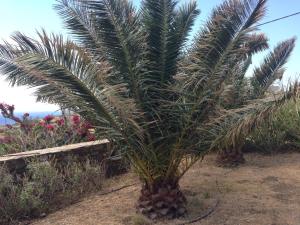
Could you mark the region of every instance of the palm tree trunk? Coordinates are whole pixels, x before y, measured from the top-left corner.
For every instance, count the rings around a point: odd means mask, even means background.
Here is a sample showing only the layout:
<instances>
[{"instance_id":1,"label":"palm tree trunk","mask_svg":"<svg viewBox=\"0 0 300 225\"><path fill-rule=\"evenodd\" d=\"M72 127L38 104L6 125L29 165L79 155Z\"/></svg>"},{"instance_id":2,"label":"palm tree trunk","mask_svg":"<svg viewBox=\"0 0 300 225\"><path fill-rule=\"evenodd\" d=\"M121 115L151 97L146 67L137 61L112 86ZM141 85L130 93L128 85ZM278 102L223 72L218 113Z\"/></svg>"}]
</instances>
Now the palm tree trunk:
<instances>
[{"instance_id":1,"label":"palm tree trunk","mask_svg":"<svg viewBox=\"0 0 300 225\"><path fill-rule=\"evenodd\" d=\"M241 148L235 148L231 149L224 149L219 151L217 157L216 161L219 166L224 166L228 167L237 166L245 162L244 156Z\"/></svg>"},{"instance_id":2,"label":"palm tree trunk","mask_svg":"<svg viewBox=\"0 0 300 225\"><path fill-rule=\"evenodd\" d=\"M150 185L143 185L141 192L141 195L138 201L137 208L139 212L145 215L151 219L166 218L170 219L175 218L182 216L186 214L186 199L179 186L178 181L174 182L165 182L157 181Z\"/></svg>"}]
</instances>

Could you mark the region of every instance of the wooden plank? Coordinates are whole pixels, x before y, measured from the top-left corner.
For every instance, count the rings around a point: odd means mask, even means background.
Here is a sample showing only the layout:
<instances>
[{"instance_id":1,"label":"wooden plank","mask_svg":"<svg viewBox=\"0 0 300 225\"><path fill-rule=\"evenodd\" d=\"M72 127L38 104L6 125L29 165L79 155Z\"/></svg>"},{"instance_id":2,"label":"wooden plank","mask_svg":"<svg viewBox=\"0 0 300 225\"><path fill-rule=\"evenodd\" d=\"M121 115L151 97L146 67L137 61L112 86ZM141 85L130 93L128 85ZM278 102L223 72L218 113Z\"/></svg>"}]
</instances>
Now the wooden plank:
<instances>
[{"instance_id":1,"label":"wooden plank","mask_svg":"<svg viewBox=\"0 0 300 225\"><path fill-rule=\"evenodd\" d=\"M41 162L43 162L56 159L55 160L56 165L66 166L70 156L75 160L78 160L84 162L88 158L97 162L105 169L105 176L109 177L117 175L122 174L128 171L128 164L124 163L124 160L121 158L110 157L111 144L107 139L103 139L103 140L74 144L51 148L22 152L14 154L10 154L0 157L0 166L5 166L11 174L18 175L23 175L26 171L29 162L31 161L27 159L34 158Z\"/></svg>"},{"instance_id":2,"label":"wooden plank","mask_svg":"<svg viewBox=\"0 0 300 225\"><path fill-rule=\"evenodd\" d=\"M66 153L71 152L75 150L81 150L88 149L91 147L99 145L104 145L109 144L109 141L106 139L102 140L95 141L82 143L67 145L59 147L50 148L37 150L22 152L14 154L10 154L0 157L0 163L4 163L10 161L18 160L19 159L23 159L31 157L40 156L51 155L59 153Z\"/></svg>"}]
</instances>

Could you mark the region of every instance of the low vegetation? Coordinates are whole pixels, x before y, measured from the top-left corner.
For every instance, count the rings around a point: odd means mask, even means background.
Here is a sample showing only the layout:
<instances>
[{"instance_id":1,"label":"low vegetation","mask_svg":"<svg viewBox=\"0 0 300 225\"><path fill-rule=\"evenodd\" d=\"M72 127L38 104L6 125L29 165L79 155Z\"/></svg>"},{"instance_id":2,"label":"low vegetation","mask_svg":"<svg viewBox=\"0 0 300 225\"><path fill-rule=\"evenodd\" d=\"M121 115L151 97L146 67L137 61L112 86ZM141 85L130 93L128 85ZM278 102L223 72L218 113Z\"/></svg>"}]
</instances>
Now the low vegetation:
<instances>
[{"instance_id":1,"label":"low vegetation","mask_svg":"<svg viewBox=\"0 0 300 225\"><path fill-rule=\"evenodd\" d=\"M254 131L255 132L248 137L247 144L251 146L252 150L256 149L261 152L268 153L284 152L290 150L298 150L300 147L300 123L299 104L298 100L297 102L292 101L286 105L281 108L278 112L276 112L269 123L264 124Z\"/></svg>"},{"instance_id":2,"label":"low vegetation","mask_svg":"<svg viewBox=\"0 0 300 225\"><path fill-rule=\"evenodd\" d=\"M43 216L52 211L72 203L89 193L97 191L101 189L104 174L99 163L94 163L86 159L83 163L70 159L64 167L58 168L55 164L55 162L43 162L33 161L28 164L27 171L23 174L15 176L8 172L5 167L0 167L0 224L17 224L17 221L22 220L30 219Z\"/></svg>"}]
</instances>

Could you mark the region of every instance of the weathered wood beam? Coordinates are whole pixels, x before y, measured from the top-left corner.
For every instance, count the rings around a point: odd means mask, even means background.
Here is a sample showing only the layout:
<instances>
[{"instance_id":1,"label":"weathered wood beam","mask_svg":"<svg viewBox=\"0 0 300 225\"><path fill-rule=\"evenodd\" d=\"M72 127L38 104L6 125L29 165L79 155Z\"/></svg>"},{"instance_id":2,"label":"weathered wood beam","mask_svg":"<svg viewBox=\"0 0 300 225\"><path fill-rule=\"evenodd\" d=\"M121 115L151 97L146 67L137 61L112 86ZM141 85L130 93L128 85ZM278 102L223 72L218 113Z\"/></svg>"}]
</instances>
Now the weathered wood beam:
<instances>
[{"instance_id":1,"label":"weathered wood beam","mask_svg":"<svg viewBox=\"0 0 300 225\"><path fill-rule=\"evenodd\" d=\"M32 159L40 161L50 161L54 159L58 163L62 165L67 164L70 158L68 157L74 157L80 160L81 162L81 158L84 162L87 158L100 162L102 166L105 166L106 176L111 176L119 174L125 172L126 168L124 162L121 158L111 159L110 156L112 148L111 143L106 139L96 141L74 144L66 145L59 147L49 148L37 150L23 152L12 154L5 155L0 157L0 166L6 166L11 173L16 174L21 174L26 171L27 163Z\"/></svg>"},{"instance_id":2,"label":"weathered wood beam","mask_svg":"<svg viewBox=\"0 0 300 225\"><path fill-rule=\"evenodd\" d=\"M62 153L63 154L81 151L89 150L94 147L101 146L101 150L108 150L108 146L110 142L106 139L102 140L95 141L89 142L87 142L75 144L66 145L58 147L35 150L23 152L12 154L8 154L1 157L0 158L0 163L4 163L8 161L22 159L39 156L40 157L49 155L53 155Z\"/></svg>"}]
</instances>

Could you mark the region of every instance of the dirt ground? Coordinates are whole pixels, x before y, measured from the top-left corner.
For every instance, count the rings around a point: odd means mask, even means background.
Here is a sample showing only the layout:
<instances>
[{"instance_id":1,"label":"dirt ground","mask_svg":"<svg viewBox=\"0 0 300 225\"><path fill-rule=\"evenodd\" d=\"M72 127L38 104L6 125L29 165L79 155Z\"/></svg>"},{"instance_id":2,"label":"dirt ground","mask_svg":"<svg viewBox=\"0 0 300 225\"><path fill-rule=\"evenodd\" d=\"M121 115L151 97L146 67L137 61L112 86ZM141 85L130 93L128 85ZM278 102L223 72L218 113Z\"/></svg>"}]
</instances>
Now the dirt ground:
<instances>
[{"instance_id":1,"label":"dirt ground","mask_svg":"<svg viewBox=\"0 0 300 225\"><path fill-rule=\"evenodd\" d=\"M214 156L208 156L204 161L197 164L186 174L181 183L181 186L189 201L189 215L181 220L150 222L140 216L135 214L135 202L139 194L140 186L137 184L128 188L106 195L96 194L87 198L80 202L69 207L49 215L45 218L34 222L34 225L144 225L152 224L163 225L173 225L181 224L188 220L195 218L204 214L212 209L219 199L219 203L215 210L207 218L192 224L211 225L300 225L300 154L296 153L283 154L271 156L264 156L253 153L246 155L247 163L244 165L234 169L216 167L212 162ZM122 186L128 184L138 182L131 173L126 175L109 181L103 191Z\"/></svg>"}]
</instances>

